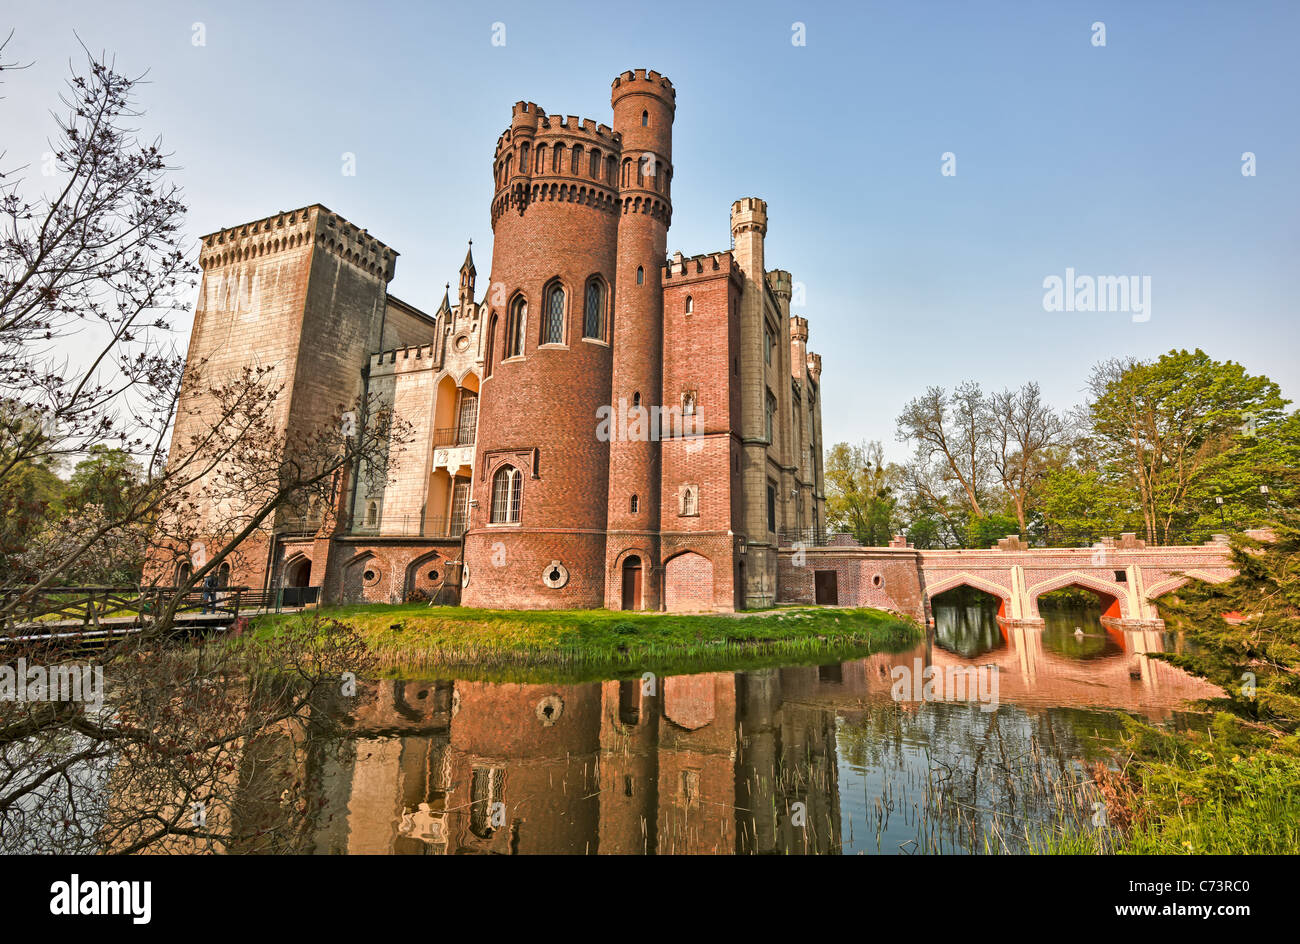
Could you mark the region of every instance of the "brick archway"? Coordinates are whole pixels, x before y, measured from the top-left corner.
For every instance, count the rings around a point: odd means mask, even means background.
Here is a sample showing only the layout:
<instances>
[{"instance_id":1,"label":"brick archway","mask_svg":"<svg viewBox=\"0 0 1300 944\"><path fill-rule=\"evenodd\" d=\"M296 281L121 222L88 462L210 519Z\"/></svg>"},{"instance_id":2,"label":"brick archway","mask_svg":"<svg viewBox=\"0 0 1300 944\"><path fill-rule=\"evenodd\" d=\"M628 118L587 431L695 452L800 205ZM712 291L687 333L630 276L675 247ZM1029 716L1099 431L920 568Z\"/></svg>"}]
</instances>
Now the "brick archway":
<instances>
[{"instance_id":1,"label":"brick archway","mask_svg":"<svg viewBox=\"0 0 1300 944\"><path fill-rule=\"evenodd\" d=\"M417 594L432 596L442 588L446 575L447 562L439 552L432 551L415 559L407 566L403 594L405 600L415 599ZM437 577L431 576L436 573Z\"/></svg>"},{"instance_id":2,"label":"brick archway","mask_svg":"<svg viewBox=\"0 0 1300 944\"><path fill-rule=\"evenodd\" d=\"M383 588L389 580L388 563L372 551L365 551L351 558L342 568L340 603L389 602Z\"/></svg>"},{"instance_id":3,"label":"brick archway","mask_svg":"<svg viewBox=\"0 0 1300 944\"><path fill-rule=\"evenodd\" d=\"M1113 581L1080 571L1073 571L1042 582L1028 588L1027 593L1030 603L1030 615L1035 618L1039 617L1038 601L1043 594L1073 586L1091 591L1100 597L1104 617L1128 619L1133 618L1128 603L1127 587Z\"/></svg>"},{"instance_id":4,"label":"brick archway","mask_svg":"<svg viewBox=\"0 0 1300 944\"><path fill-rule=\"evenodd\" d=\"M1181 587L1194 580L1201 580L1211 584L1221 583L1232 578L1226 575L1217 575L1201 570L1193 570L1158 581L1147 588L1146 595L1148 601L1154 603L1157 597Z\"/></svg>"},{"instance_id":5,"label":"brick archway","mask_svg":"<svg viewBox=\"0 0 1300 944\"><path fill-rule=\"evenodd\" d=\"M688 612L714 609L714 566L712 560L695 551L684 551L667 560L664 566L664 593L665 609L670 612Z\"/></svg>"},{"instance_id":6,"label":"brick archway","mask_svg":"<svg viewBox=\"0 0 1300 944\"><path fill-rule=\"evenodd\" d=\"M943 578L931 586L926 586L925 591L929 606L933 605L934 598L943 593L965 586L990 594L999 600L999 616L1008 616L1010 609L1010 590L993 582L965 571L962 571Z\"/></svg>"}]
</instances>

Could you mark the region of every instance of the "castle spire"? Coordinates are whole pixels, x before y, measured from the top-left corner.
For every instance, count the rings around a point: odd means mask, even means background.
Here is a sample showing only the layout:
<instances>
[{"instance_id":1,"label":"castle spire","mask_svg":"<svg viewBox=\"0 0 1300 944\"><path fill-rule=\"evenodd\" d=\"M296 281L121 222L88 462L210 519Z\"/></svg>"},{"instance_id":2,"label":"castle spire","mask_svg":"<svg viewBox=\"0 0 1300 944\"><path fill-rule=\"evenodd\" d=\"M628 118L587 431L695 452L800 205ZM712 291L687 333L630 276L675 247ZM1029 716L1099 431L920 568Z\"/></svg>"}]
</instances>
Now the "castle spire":
<instances>
[{"instance_id":1,"label":"castle spire","mask_svg":"<svg viewBox=\"0 0 1300 944\"><path fill-rule=\"evenodd\" d=\"M437 314L441 314L450 311L449 294L449 283L446 283L444 297L438 310Z\"/></svg>"},{"instance_id":2,"label":"castle spire","mask_svg":"<svg viewBox=\"0 0 1300 944\"><path fill-rule=\"evenodd\" d=\"M461 307L473 301L476 270L472 257L472 239L470 239L467 254L460 270L459 297Z\"/></svg>"}]
</instances>

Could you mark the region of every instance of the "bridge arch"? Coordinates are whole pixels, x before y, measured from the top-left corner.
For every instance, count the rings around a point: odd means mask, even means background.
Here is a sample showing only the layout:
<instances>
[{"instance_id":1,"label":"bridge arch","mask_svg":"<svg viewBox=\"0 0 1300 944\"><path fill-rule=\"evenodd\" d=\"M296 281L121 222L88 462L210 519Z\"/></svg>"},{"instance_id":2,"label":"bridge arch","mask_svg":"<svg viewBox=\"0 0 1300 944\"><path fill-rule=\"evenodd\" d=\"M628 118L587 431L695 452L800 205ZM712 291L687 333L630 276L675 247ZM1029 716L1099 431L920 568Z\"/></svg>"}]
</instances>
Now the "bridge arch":
<instances>
[{"instance_id":1,"label":"bridge arch","mask_svg":"<svg viewBox=\"0 0 1300 944\"><path fill-rule=\"evenodd\" d=\"M1211 573L1203 570L1190 570L1184 573L1177 574L1154 583L1146 591L1146 598L1153 603L1159 596L1181 587L1194 580L1200 580L1213 584L1221 583L1227 581L1231 577Z\"/></svg>"},{"instance_id":2,"label":"bridge arch","mask_svg":"<svg viewBox=\"0 0 1300 944\"><path fill-rule=\"evenodd\" d=\"M1010 616L1010 590L994 582L965 571L946 576L932 584L926 584L925 591L928 602L932 606L935 597L945 592L965 586L982 591L996 597L999 601L998 615L1005 617Z\"/></svg>"},{"instance_id":3,"label":"bridge arch","mask_svg":"<svg viewBox=\"0 0 1300 944\"><path fill-rule=\"evenodd\" d=\"M1030 587L1027 592L1032 617L1040 616L1038 602L1040 597L1047 593L1072 586L1091 591L1100 597L1104 617L1127 619L1132 618L1129 609L1127 587L1114 581L1081 571L1076 570L1041 582Z\"/></svg>"}]
</instances>

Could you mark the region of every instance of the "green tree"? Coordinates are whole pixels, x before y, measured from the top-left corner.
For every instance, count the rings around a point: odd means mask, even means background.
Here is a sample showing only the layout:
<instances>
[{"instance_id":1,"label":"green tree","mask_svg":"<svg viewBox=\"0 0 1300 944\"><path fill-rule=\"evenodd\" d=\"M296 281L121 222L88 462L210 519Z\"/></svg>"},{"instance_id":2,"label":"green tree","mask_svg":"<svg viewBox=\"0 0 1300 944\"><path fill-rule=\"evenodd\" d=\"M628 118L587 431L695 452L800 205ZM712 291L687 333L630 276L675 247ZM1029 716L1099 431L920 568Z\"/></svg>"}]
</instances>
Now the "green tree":
<instances>
[{"instance_id":1,"label":"green tree","mask_svg":"<svg viewBox=\"0 0 1300 944\"><path fill-rule=\"evenodd\" d=\"M4 574L4 583L8 585L22 582L29 576L19 562L19 557L31 541L44 527L53 507L57 507L65 483L42 461L17 462L0 482L0 569Z\"/></svg>"},{"instance_id":2,"label":"green tree","mask_svg":"<svg viewBox=\"0 0 1300 944\"><path fill-rule=\"evenodd\" d=\"M134 506L137 500L135 493L142 483L144 476L141 466L126 452L100 444L92 447L88 456L77 463L64 491L62 504L65 511L71 513L90 505L98 505L109 518L120 516Z\"/></svg>"},{"instance_id":3,"label":"green tree","mask_svg":"<svg viewBox=\"0 0 1300 944\"><path fill-rule=\"evenodd\" d=\"M1218 585L1196 580L1159 600L1161 615L1172 629L1184 631L1195 646L1186 654L1160 654L1161 658L1214 682L1226 692L1220 704L1237 715L1268 726L1280 733L1294 733L1300 725L1300 513L1294 505L1275 509L1270 524L1275 540L1263 542L1240 536L1232 542L1232 559L1238 575ZM1268 470L1290 489L1300 488L1300 473L1294 468Z\"/></svg>"},{"instance_id":4,"label":"green tree","mask_svg":"<svg viewBox=\"0 0 1300 944\"><path fill-rule=\"evenodd\" d=\"M837 443L828 451L824 471L829 529L851 533L862 544L868 546L886 545L895 531L899 489L903 475L898 466L884 461L882 444L876 440L859 444Z\"/></svg>"},{"instance_id":5,"label":"green tree","mask_svg":"<svg viewBox=\"0 0 1300 944\"><path fill-rule=\"evenodd\" d=\"M1199 349L1192 352L1176 349L1151 362L1113 360L1096 365L1089 382L1091 400L1086 409L1090 436L1103 463L1137 500L1148 542L1164 543L1202 516L1195 497L1197 481L1246 429L1272 426L1281 421L1286 403L1276 383L1266 377L1250 375L1237 363L1215 361Z\"/></svg>"}]
</instances>

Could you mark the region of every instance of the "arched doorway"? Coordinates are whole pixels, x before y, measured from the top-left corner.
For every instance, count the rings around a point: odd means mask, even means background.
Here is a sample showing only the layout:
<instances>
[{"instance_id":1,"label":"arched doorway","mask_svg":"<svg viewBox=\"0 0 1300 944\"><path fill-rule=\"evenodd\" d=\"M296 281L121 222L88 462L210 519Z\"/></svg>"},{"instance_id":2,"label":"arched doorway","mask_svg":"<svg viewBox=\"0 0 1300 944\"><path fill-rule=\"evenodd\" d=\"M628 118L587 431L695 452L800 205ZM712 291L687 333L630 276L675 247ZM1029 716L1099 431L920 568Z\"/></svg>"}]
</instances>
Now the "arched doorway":
<instances>
[{"instance_id":1,"label":"arched doorway","mask_svg":"<svg viewBox=\"0 0 1300 944\"><path fill-rule=\"evenodd\" d=\"M641 578L642 564L640 556L631 555L624 560L622 571L622 610L640 610L642 606L642 582Z\"/></svg>"},{"instance_id":2,"label":"arched doorway","mask_svg":"<svg viewBox=\"0 0 1300 944\"><path fill-rule=\"evenodd\" d=\"M292 561L286 566L284 583L285 587L305 587L310 586L311 568L311 559L303 556Z\"/></svg>"}]
</instances>

